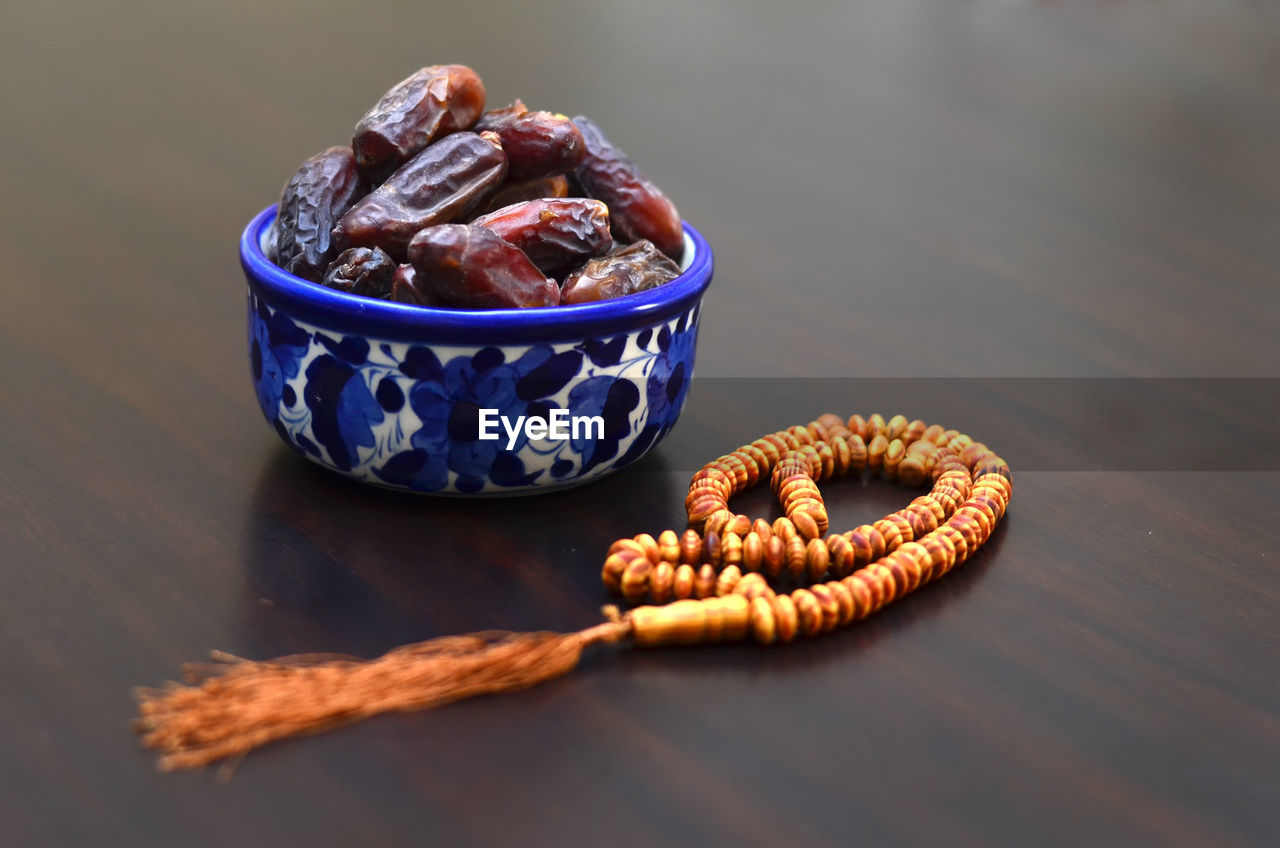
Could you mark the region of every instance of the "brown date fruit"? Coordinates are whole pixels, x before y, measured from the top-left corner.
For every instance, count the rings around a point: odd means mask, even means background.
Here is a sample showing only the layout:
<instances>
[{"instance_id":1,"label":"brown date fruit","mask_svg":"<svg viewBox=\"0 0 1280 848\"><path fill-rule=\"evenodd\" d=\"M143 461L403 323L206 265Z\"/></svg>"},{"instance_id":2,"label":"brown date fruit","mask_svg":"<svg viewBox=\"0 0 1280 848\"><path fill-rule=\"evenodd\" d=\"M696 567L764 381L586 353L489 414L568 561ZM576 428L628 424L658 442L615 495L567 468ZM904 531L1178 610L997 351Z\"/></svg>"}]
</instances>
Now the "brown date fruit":
<instances>
[{"instance_id":1,"label":"brown date fruit","mask_svg":"<svg viewBox=\"0 0 1280 848\"><path fill-rule=\"evenodd\" d=\"M454 221L467 213L503 180L506 169L506 158L501 148L473 132L459 132L447 136L423 150L345 214L334 229L334 239L342 249L356 246L379 247L398 260L402 260L409 241L416 232L430 226Z\"/></svg>"},{"instance_id":2,"label":"brown date fruit","mask_svg":"<svg viewBox=\"0 0 1280 848\"><path fill-rule=\"evenodd\" d=\"M476 132L495 130L499 124L511 118L528 112L528 107L518 98L509 106L486 111L481 115L474 128Z\"/></svg>"},{"instance_id":3,"label":"brown date fruit","mask_svg":"<svg viewBox=\"0 0 1280 848\"><path fill-rule=\"evenodd\" d=\"M576 178L589 196L605 202L609 208L615 240L624 243L649 240L668 256L677 261L682 257L684 248L683 231L679 214L675 207L657 186L644 177L624 152L611 143L596 124L583 116L573 118L586 143L586 154L575 172Z\"/></svg>"},{"instance_id":4,"label":"brown date fruit","mask_svg":"<svg viewBox=\"0 0 1280 848\"><path fill-rule=\"evenodd\" d=\"M511 205L474 219L473 224L491 229L508 242L521 249L541 272L550 274L578 264L590 257L599 255L612 246L608 209L601 201L582 198L537 199Z\"/></svg>"},{"instance_id":5,"label":"brown date fruit","mask_svg":"<svg viewBox=\"0 0 1280 848\"><path fill-rule=\"evenodd\" d=\"M306 160L284 187L278 206L278 215L273 227L275 240L274 261L283 269L316 283L339 250L332 242L331 233L335 224L369 189L357 170L351 149L342 147L332 147Z\"/></svg>"},{"instance_id":6,"label":"brown date fruit","mask_svg":"<svg viewBox=\"0 0 1280 848\"><path fill-rule=\"evenodd\" d=\"M555 281L544 277L524 253L489 229L474 225L445 224L424 229L414 236L408 247L410 260L417 274L419 292L430 293L456 307L475 309L554 306L559 303L559 288Z\"/></svg>"},{"instance_id":7,"label":"brown date fruit","mask_svg":"<svg viewBox=\"0 0 1280 848\"><path fill-rule=\"evenodd\" d=\"M605 300L651 289L669 282L681 273L676 263L656 248L654 244L645 239L633 244L617 247L606 256L588 261L584 266L570 274L564 281L561 294L561 305L568 305Z\"/></svg>"},{"instance_id":8,"label":"brown date fruit","mask_svg":"<svg viewBox=\"0 0 1280 848\"><path fill-rule=\"evenodd\" d=\"M321 281L322 285L341 291L368 297L385 299L390 295L396 263L389 255L379 248L356 247L347 250L340 254L329 267Z\"/></svg>"},{"instance_id":9,"label":"brown date fruit","mask_svg":"<svg viewBox=\"0 0 1280 848\"><path fill-rule=\"evenodd\" d=\"M462 65L439 65L422 68L389 90L358 122L353 135L352 146L358 166L376 184L433 142L450 133L468 129L476 122L484 109L485 89L480 77L470 68Z\"/></svg>"},{"instance_id":10,"label":"brown date fruit","mask_svg":"<svg viewBox=\"0 0 1280 848\"><path fill-rule=\"evenodd\" d=\"M418 273L411 264L401 264L396 269L393 275L389 300L420 306L447 307L448 304L428 291L424 291Z\"/></svg>"},{"instance_id":11,"label":"brown date fruit","mask_svg":"<svg viewBox=\"0 0 1280 848\"><path fill-rule=\"evenodd\" d=\"M565 174L549 177L539 177L515 182L508 180L479 207L482 216L507 206L531 200L541 199L564 198L569 196L569 182Z\"/></svg>"},{"instance_id":12,"label":"brown date fruit","mask_svg":"<svg viewBox=\"0 0 1280 848\"><path fill-rule=\"evenodd\" d=\"M572 170L581 162L585 153L585 143L581 132L568 117L544 111L527 111L522 113L497 116L487 113L482 129L498 133L508 157L508 172L514 178L559 174Z\"/></svg>"}]
</instances>

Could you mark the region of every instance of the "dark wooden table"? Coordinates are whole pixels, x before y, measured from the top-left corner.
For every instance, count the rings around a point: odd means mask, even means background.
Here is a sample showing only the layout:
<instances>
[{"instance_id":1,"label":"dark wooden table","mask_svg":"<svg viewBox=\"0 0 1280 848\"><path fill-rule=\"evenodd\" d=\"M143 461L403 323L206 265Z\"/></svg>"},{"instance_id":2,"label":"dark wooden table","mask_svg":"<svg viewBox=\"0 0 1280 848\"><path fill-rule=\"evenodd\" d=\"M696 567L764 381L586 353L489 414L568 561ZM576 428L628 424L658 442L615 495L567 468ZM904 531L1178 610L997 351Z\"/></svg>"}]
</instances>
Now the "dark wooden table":
<instances>
[{"instance_id":1,"label":"dark wooden table","mask_svg":"<svg viewBox=\"0 0 1280 848\"><path fill-rule=\"evenodd\" d=\"M0 563L0 842L10 845L418 845L1277 844L1280 788L1280 400L1280 15L1264 3L887 2L835 5L548 2L518 10L478 4L9 4L0 14ZM249 380L237 235L307 154L347 138L353 121L386 86L424 63L469 62L483 73L492 98L594 115L672 196L717 251L694 384L681 426L638 467L576 492L482 504L396 496L354 485L298 460L262 423ZM680 525L683 489L696 464L772 428L884 406L967 430L1006 454L1016 469L1015 504L987 551L953 575L845 633L790 647L593 653L575 675L525 693L385 719L253 754L227 785L207 774L159 775L130 732L132 685L157 683L213 646L256 658L310 650L372 655L401 643L480 627L576 629L598 620L600 555L614 537ZM870 481L830 488L833 526L846 528L902 504L903 491Z\"/></svg>"}]
</instances>

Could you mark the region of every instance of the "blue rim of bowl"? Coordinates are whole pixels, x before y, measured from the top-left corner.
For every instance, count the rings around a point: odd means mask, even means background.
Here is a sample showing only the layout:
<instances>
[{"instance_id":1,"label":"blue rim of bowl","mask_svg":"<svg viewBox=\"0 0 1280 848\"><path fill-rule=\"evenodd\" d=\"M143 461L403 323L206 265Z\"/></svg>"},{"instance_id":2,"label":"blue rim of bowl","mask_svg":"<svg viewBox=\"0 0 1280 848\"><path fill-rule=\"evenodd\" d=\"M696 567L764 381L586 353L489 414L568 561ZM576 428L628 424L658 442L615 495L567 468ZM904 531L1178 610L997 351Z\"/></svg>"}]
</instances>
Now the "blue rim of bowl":
<instances>
[{"instance_id":1,"label":"blue rim of bowl","mask_svg":"<svg viewBox=\"0 0 1280 848\"><path fill-rule=\"evenodd\" d=\"M710 283L715 265L711 249L700 233L686 222L682 226L694 249L693 259L681 275L663 286L620 298L588 304L533 309L462 310L422 307L362 297L326 288L286 272L267 258L261 247L262 235L275 218L276 206L271 205L255 216L244 230L239 244L240 260L251 290L275 309L283 309L289 316L346 333L358 333L393 341L416 341L468 344L517 343L581 339L643 327L695 307Z\"/></svg>"}]
</instances>

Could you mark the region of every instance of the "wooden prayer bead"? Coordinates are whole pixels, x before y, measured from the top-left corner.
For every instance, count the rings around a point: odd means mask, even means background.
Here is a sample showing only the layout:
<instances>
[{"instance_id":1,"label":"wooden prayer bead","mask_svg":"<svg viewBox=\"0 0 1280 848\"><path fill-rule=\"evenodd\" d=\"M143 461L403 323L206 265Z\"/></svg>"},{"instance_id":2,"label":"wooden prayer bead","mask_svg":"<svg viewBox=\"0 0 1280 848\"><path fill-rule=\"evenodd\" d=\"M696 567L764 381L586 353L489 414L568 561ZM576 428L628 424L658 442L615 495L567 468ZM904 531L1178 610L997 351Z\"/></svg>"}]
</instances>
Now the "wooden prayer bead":
<instances>
[{"instance_id":1,"label":"wooden prayer bead","mask_svg":"<svg viewBox=\"0 0 1280 848\"><path fill-rule=\"evenodd\" d=\"M789 428L785 431L793 436L801 446L810 445L816 440L806 427L797 425Z\"/></svg>"},{"instance_id":2,"label":"wooden prayer bead","mask_svg":"<svg viewBox=\"0 0 1280 848\"><path fill-rule=\"evenodd\" d=\"M1003 515L1004 510L1004 506L998 494L986 494L990 490L974 491L966 503L972 504L980 508L985 507L990 513L993 525L998 522Z\"/></svg>"},{"instance_id":3,"label":"wooden prayer bead","mask_svg":"<svg viewBox=\"0 0 1280 848\"><path fill-rule=\"evenodd\" d=\"M947 540L952 547L954 554L953 565L957 565L965 561L969 552L968 545L963 534L954 526L948 522L939 527L934 535Z\"/></svg>"},{"instance_id":4,"label":"wooden prayer bead","mask_svg":"<svg viewBox=\"0 0 1280 848\"><path fill-rule=\"evenodd\" d=\"M742 574L739 568L735 565L728 565L720 571L716 581L715 592L716 596L722 596L731 593L742 578Z\"/></svg>"},{"instance_id":5,"label":"wooden prayer bead","mask_svg":"<svg viewBox=\"0 0 1280 848\"><path fill-rule=\"evenodd\" d=\"M944 474L951 471L965 471L967 467L964 464L959 458L953 455L947 455L940 457L931 473L931 477L936 481Z\"/></svg>"},{"instance_id":6,"label":"wooden prayer bead","mask_svg":"<svg viewBox=\"0 0 1280 848\"><path fill-rule=\"evenodd\" d=\"M805 540L798 535L788 538L786 545L786 567L792 577L798 579L805 573L807 566L807 550Z\"/></svg>"},{"instance_id":7,"label":"wooden prayer bead","mask_svg":"<svg viewBox=\"0 0 1280 848\"><path fill-rule=\"evenodd\" d=\"M764 554L764 545L761 541L759 535L753 530L742 537L742 567L745 572L757 572L762 569Z\"/></svg>"},{"instance_id":8,"label":"wooden prayer bead","mask_svg":"<svg viewBox=\"0 0 1280 848\"><path fill-rule=\"evenodd\" d=\"M634 541L639 544L646 558L655 563L661 559L661 553L656 540L653 536L647 533L643 533L634 537Z\"/></svg>"},{"instance_id":9,"label":"wooden prayer bead","mask_svg":"<svg viewBox=\"0 0 1280 848\"><path fill-rule=\"evenodd\" d=\"M703 561L713 566L718 567L721 562L721 538L718 532L710 531L703 536Z\"/></svg>"},{"instance_id":10,"label":"wooden prayer bead","mask_svg":"<svg viewBox=\"0 0 1280 848\"><path fill-rule=\"evenodd\" d=\"M774 535L770 537L765 546L763 565L764 574L771 579L778 577L787 561L786 543L781 536Z\"/></svg>"},{"instance_id":11,"label":"wooden prayer bead","mask_svg":"<svg viewBox=\"0 0 1280 848\"><path fill-rule=\"evenodd\" d=\"M832 631L839 621L840 613L840 605L836 597L827 584L819 583L809 587L809 592L817 601L821 614L820 631Z\"/></svg>"},{"instance_id":12,"label":"wooden prayer bead","mask_svg":"<svg viewBox=\"0 0 1280 848\"><path fill-rule=\"evenodd\" d=\"M691 565L699 565L702 561L702 536L695 530L689 529L680 537L680 547L679 562Z\"/></svg>"},{"instance_id":13,"label":"wooden prayer bead","mask_svg":"<svg viewBox=\"0 0 1280 848\"><path fill-rule=\"evenodd\" d=\"M718 574L710 564L704 564L697 570L694 581L694 597L700 599L714 597Z\"/></svg>"},{"instance_id":14,"label":"wooden prayer bead","mask_svg":"<svg viewBox=\"0 0 1280 848\"><path fill-rule=\"evenodd\" d=\"M889 445L889 440L882 434L877 434L872 438L867 447L867 467L874 472L878 471L882 468L884 455Z\"/></svg>"},{"instance_id":15,"label":"wooden prayer bead","mask_svg":"<svg viewBox=\"0 0 1280 848\"><path fill-rule=\"evenodd\" d=\"M933 491L930 494L921 496L912 500L910 506L919 506L928 510L934 516L935 524L939 524L945 521L948 514L941 502L933 496Z\"/></svg>"},{"instance_id":16,"label":"wooden prayer bead","mask_svg":"<svg viewBox=\"0 0 1280 848\"><path fill-rule=\"evenodd\" d=\"M762 574L755 573L743 575L734 587L733 591L746 597L750 600L758 596L773 596L775 593Z\"/></svg>"},{"instance_id":17,"label":"wooden prayer bead","mask_svg":"<svg viewBox=\"0 0 1280 848\"><path fill-rule=\"evenodd\" d=\"M757 597L751 600L749 626L753 637L760 645L771 645L777 638L777 626L773 606L769 598L763 597Z\"/></svg>"},{"instance_id":18,"label":"wooden prayer bead","mask_svg":"<svg viewBox=\"0 0 1280 848\"><path fill-rule=\"evenodd\" d=\"M856 566L856 552L850 539L843 535L832 535L827 537L827 546L830 560L829 567L835 577L842 578L853 572Z\"/></svg>"},{"instance_id":19,"label":"wooden prayer bead","mask_svg":"<svg viewBox=\"0 0 1280 848\"><path fill-rule=\"evenodd\" d=\"M896 512L888 515L882 521L892 524L898 532L899 543L913 540L914 536L910 521L900 512ZM883 534L884 530L878 521L876 526L880 528ZM896 549L899 545L893 545L891 549Z\"/></svg>"},{"instance_id":20,"label":"wooden prayer bead","mask_svg":"<svg viewBox=\"0 0 1280 848\"><path fill-rule=\"evenodd\" d=\"M896 586L895 595L900 596L904 595L913 589L915 585L919 583L920 571L914 560L903 554L898 550L884 557L883 564L892 574Z\"/></svg>"},{"instance_id":21,"label":"wooden prayer bead","mask_svg":"<svg viewBox=\"0 0 1280 848\"><path fill-rule=\"evenodd\" d=\"M732 475L722 471L713 465L706 466L695 473L691 482L691 486L705 480L710 482L722 488L726 496L732 492L734 480Z\"/></svg>"},{"instance_id":22,"label":"wooden prayer bead","mask_svg":"<svg viewBox=\"0 0 1280 848\"><path fill-rule=\"evenodd\" d=\"M611 555L626 550L632 551L643 556L644 554L644 548L634 539L628 539L624 538L618 540L611 544L607 555Z\"/></svg>"},{"instance_id":23,"label":"wooden prayer bead","mask_svg":"<svg viewBox=\"0 0 1280 848\"><path fill-rule=\"evenodd\" d=\"M906 450L904 442L899 438L895 438L888 443L881 461L884 473L890 479L896 479L898 467L905 456Z\"/></svg>"},{"instance_id":24,"label":"wooden prayer bead","mask_svg":"<svg viewBox=\"0 0 1280 848\"><path fill-rule=\"evenodd\" d=\"M919 575L917 582L910 587L914 590L918 584L929 580L932 572L932 556L928 548L918 541L912 541L902 545L895 554L911 558L914 562L915 569Z\"/></svg>"},{"instance_id":25,"label":"wooden prayer bead","mask_svg":"<svg viewBox=\"0 0 1280 848\"><path fill-rule=\"evenodd\" d=\"M608 555L602 567L602 580L612 593L622 593L622 578L628 567L633 561L645 559L642 549L632 540L619 540L612 547L613 552ZM620 546L620 542L626 542L628 545Z\"/></svg>"},{"instance_id":26,"label":"wooden prayer bead","mask_svg":"<svg viewBox=\"0 0 1280 848\"><path fill-rule=\"evenodd\" d=\"M907 454L899 464L897 470L897 476L900 483L905 486L910 487L920 486L929 479L926 461L918 454Z\"/></svg>"},{"instance_id":27,"label":"wooden prayer bead","mask_svg":"<svg viewBox=\"0 0 1280 848\"><path fill-rule=\"evenodd\" d=\"M772 527L773 534L782 538L784 542L797 535L796 527L788 517L780 517L774 520Z\"/></svg>"},{"instance_id":28,"label":"wooden prayer bead","mask_svg":"<svg viewBox=\"0 0 1280 848\"><path fill-rule=\"evenodd\" d=\"M850 431L860 436L865 440L870 438L867 421L860 414L853 414L847 421L847 426Z\"/></svg>"},{"instance_id":29,"label":"wooden prayer bead","mask_svg":"<svg viewBox=\"0 0 1280 848\"><path fill-rule=\"evenodd\" d=\"M717 496L707 495L699 498L687 507L688 520L694 524L704 524L714 515L727 511L727 502Z\"/></svg>"},{"instance_id":30,"label":"wooden prayer bead","mask_svg":"<svg viewBox=\"0 0 1280 848\"><path fill-rule=\"evenodd\" d=\"M813 537L806 545L807 574L810 581L817 581L825 575L829 566L829 552L825 542L822 538Z\"/></svg>"},{"instance_id":31,"label":"wooden prayer bead","mask_svg":"<svg viewBox=\"0 0 1280 848\"><path fill-rule=\"evenodd\" d=\"M916 419L909 422L901 436L904 442L909 445L921 439L928 426L921 419Z\"/></svg>"},{"instance_id":32,"label":"wooden prayer bead","mask_svg":"<svg viewBox=\"0 0 1280 848\"><path fill-rule=\"evenodd\" d=\"M694 596L695 572L694 566L687 564L681 564L675 570L673 581L673 596L678 599L686 599Z\"/></svg>"},{"instance_id":33,"label":"wooden prayer bead","mask_svg":"<svg viewBox=\"0 0 1280 848\"><path fill-rule=\"evenodd\" d=\"M929 580L933 580L946 574L956 563L956 549L949 536L943 533L933 532L928 535L919 542L926 549L930 556Z\"/></svg>"},{"instance_id":34,"label":"wooden prayer bead","mask_svg":"<svg viewBox=\"0 0 1280 848\"><path fill-rule=\"evenodd\" d=\"M846 428L846 423L845 419L837 415L831 413L827 413L819 416L816 420L817 423L827 429L838 428Z\"/></svg>"},{"instance_id":35,"label":"wooden prayer bead","mask_svg":"<svg viewBox=\"0 0 1280 848\"><path fill-rule=\"evenodd\" d=\"M849 532L848 537L854 552L854 566L855 570L863 567L884 555L886 548L885 537L879 529L871 525L862 525Z\"/></svg>"},{"instance_id":36,"label":"wooden prayer bead","mask_svg":"<svg viewBox=\"0 0 1280 848\"><path fill-rule=\"evenodd\" d=\"M883 592L879 580L867 569L863 569L846 578L846 583L857 600L865 597L867 604L866 608L861 610L859 617L865 617L875 612L883 605L882 596Z\"/></svg>"},{"instance_id":37,"label":"wooden prayer bead","mask_svg":"<svg viewBox=\"0 0 1280 848\"><path fill-rule=\"evenodd\" d=\"M800 634L806 637L813 637L821 630L823 617L822 609L817 599L812 592L804 588L799 588L790 593L797 612Z\"/></svg>"},{"instance_id":38,"label":"wooden prayer bead","mask_svg":"<svg viewBox=\"0 0 1280 848\"><path fill-rule=\"evenodd\" d=\"M792 449L787 440L783 438L781 434L773 433L762 438L762 440L772 446L774 452L779 458L773 462L775 464L787 453Z\"/></svg>"},{"instance_id":39,"label":"wooden prayer bead","mask_svg":"<svg viewBox=\"0 0 1280 848\"><path fill-rule=\"evenodd\" d=\"M761 475L762 469L756 462L753 456L747 453L741 448L735 451L730 456L737 460L746 473L746 478L743 484L744 489L753 487L757 482Z\"/></svg>"},{"instance_id":40,"label":"wooden prayer bead","mask_svg":"<svg viewBox=\"0 0 1280 848\"><path fill-rule=\"evenodd\" d=\"M900 527L896 524L890 521L887 517L879 520L871 526L880 533L884 541L884 550L886 553L895 550L904 540Z\"/></svg>"},{"instance_id":41,"label":"wooden prayer bead","mask_svg":"<svg viewBox=\"0 0 1280 848\"><path fill-rule=\"evenodd\" d=\"M821 534L821 529L818 523L810 513L803 511L797 511L789 516L797 531L800 537L806 540L817 539Z\"/></svg>"},{"instance_id":42,"label":"wooden prayer bead","mask_svg":"<svg viewBox=\"0 0 1280 848\"><path fill-rule=\"evenodd\" d=\"M781 455L778 446L766 438L761 438L752 442L751 446L755 448L765 457L767 466L771 467L779 461Z\"/></svg>"},{"instance_id":43,"label":"wooden prayer bead","mask_svg":"<svg viewBox=\"0 0 1280 848\"><path fill-rule=\"evenodd\" d=\"M958 511L948 519L947 525L953 528L961 534L965 542L966 556L971 556L980 546L983 540L980 525L977 520L966 514L961 515Z\"/></svg>"},{"instance_id":44,"label":"wooden prayer bead","mask_svg":"<svg viewBox=\"0 0 1280 848\"><path fill-rule=\"evenodd\" d=\"M778 431L763 437L774 444L777 448L780 457L784 457L789 453L799 447L800 443L792 434L786 431Z\"/></svg>"},{"instance_id":45,"label":"wooden prayer bead","mask_svg":"<svg viewBox=\"0 0 1280 848\"><path fill-rule=\"evenodd\" d=\"M921 436L922 440L940 447L944 442L941 441L945 429L940 425L935 425L928 426Z\"/></svg>"},{"instance_id":46,"label":"wooden prayer bead","mask_svg":"<svg viewBox=\"0 0 1280 848\"><path fill-rule=\"evenodd\" d=\"M741 538L736 532L726 532L721 541L721 561L723 565L728 566L741 567L743 560L743 543Z\"/></svg>"},{"instance_id":47,"label":"wooden prayer bead","mask_svg":"<svg viewBox=\"0 0 1280 848\"><path fill-rule=\"evenodd\" d=\"M620 583L622 596L631 602L637 602L643 599L649 590L650 576L654 567L651 561L643 557L639 557L630 562L622 574Z\"/></svg>"},{"instance_id":48,"label":"wooden prayer bead","mask_svg":"<svg viewBox=\"0 0 1280 848\"><path fill-rule=\"evenodd\" d=\"M844 626L848 624L854 619L856 608L853 595L849 588L841 581L835 580L825 584L826 588L830 591L837 601L838 611L837 626Z\"/></svg>"},{"instance_id":49,"label":"wooden prayer bead","mask_svg":"<svg viewBox=\"0 0 1280 848\"><path fill-rule=\"evenodd\" d=\"M650 577L650 596L655 603L662 604L671 599L674 587L675 567L669 561L662 561L655 566Z\"/></svg>"},{"instance_id":50,"label":"wooden prayer bead","mask_svg":"<svg viewBox=\"0 0 1280 848\"><path fill-rule=\"evenodd\" d=\"M680 540L676 533L672 530L665 530L660 533L657 540L661 560L671 563L676 563L679 561L680 549Z\"/></svg>"},{"instance_id":51,"label":"wooden prayer bead","mask_svg":"<svg viewBox=\"0 0 1280 848\"><path fill-rule=\"evenodd\" d=\"M841 585L845 586L851 597L854 605L853 620L858 620L864 618L872 612L873 597L864 579L855 573L846 577L840 581Z\"/></svg>"},{"instance_id":52,"label":"wooden prayer bead","mask_svg":"<svg viewBox=\"0 0 1280 848\"><path fill-rule=\"evenodd\" d=\"M906 507L902 512L907 519L911 526L913 540L917 540L938 527L938 521L932 510L927 507L913 502Z\"/></svg>"},{"instance_id":53,"label":"wooden prayer bead","mask_svg":"<svg viewBox=\"0 0 1280 848\"><path fill-rule=\"evenodd\" d=\"M908 420L904 415L898 414L889 419L885 435L891 442L900 439L908 426Z\"/></svg>"},{"instance_id":54,"label":"wooden prayer bead","mask_svg":"<svg viewBox=\"0 0 1280 848\"><path fill-rule=\"evenodd\" d=\"M767 543L768 539L772 536L772 524L763 518L758 518L753 522L751 530L758 536L762 543Z\"/></svg>"},{"instance_id":55,"label":"wooden prayer bead","mask_svg":"<svg viewBox=\"0 0 1280 848\"><path fill-rule=\"evenodd\" d=\"M897 581L892 571L881 560L868 566L865 571L868 576L876 582L879 592L877 610L897 598L899 591Z\"/></svg>"},{"instance_id":56,"label":"wooden prayer bead","mask_svg":"<svg viewBox=\"0 0 1280 848\"><path fill-rule=\"evenodd\" d=\"M722 508L709 515L703 525L703 534L718 533L733 519L733 514L728 508Z\"/></svg>"},{"instance_id":57,"label":"wooden prayer bead","mask_svg":"<svg viewBox=\"0 0 1280 848\"><path fill-rule=\"evenodd\" d=\"M818 492L817 486L807 474L792 474L780 482L775 491L776 496L785 505L791 498L799 493Z\"/></svg>"},{"instance_id":58,"label":"wooden prayer bead","mask_svg":"<svg viewBox=\"0 0 1280 848\"><path fill-rule=\"evenodd\" d=\"M774 597L772 605L774 613L777 639L780 643L787 644L794 640L799 630L798 614L793 598L788 594L781 594Z\"/></svg>"}]
</instances>

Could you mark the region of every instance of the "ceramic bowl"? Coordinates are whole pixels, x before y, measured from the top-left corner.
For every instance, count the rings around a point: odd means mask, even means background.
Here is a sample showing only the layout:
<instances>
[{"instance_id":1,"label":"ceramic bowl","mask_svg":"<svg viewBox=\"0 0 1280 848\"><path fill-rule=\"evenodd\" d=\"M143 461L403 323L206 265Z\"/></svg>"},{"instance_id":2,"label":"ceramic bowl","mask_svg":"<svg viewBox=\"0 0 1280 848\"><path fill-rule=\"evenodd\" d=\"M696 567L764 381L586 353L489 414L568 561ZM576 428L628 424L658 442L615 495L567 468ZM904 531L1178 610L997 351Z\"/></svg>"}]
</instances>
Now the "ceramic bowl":
<instances>
[{"instance_id":1,"label":"ceramic bowl","mask_svg":"<svg viewBox=\"0 0 1280 848\"><path fill-rule=\"evenodd\" d=\"M277 212L273 205L254 217L243 233L239 252L248 285L248 339L254 388L266 420L284 442L312 461L357 480L402 490L455 495L529 494L591 481L638 460L667 434L679 416L693 372L701 299L713 275L713 254L701 234L685 223L685 256L680 277L653 290L598 303L541 309L472 311L420 307L360 297L321 287L282 270L265 257L263 239ZM521 426L520 419L550 424L547 435ZM497 438L480 439L482 415L486 434Z\"/></svg>"}]
</instances>

